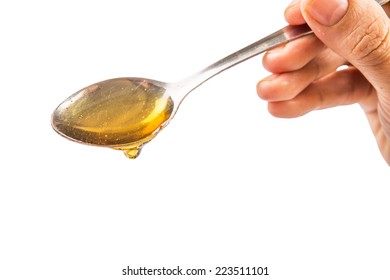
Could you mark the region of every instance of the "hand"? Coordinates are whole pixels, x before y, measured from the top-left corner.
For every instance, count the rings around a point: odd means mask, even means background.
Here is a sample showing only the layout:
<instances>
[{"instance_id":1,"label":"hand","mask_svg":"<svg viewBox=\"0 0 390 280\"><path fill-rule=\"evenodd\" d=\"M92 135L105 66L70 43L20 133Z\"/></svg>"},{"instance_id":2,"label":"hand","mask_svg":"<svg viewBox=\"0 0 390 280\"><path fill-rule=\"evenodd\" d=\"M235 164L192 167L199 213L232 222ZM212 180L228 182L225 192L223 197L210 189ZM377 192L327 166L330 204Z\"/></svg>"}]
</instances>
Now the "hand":
<instances>
[{"instance_id":1,"label":"hand","mask_svg":"<svg viewBox=\"0 0 390 280\"><path fill-rule=\"evenodd\" d=\"M258 95L268 102L268 108L271 114L278 117L288 118L301 116L313 110L358 103L365 112L382 154L386 161L390 166L390 21L383 8L373 0L295 0L286 8L285 17L288 23L292 25L307 23L317 36L307 36L272 50L265 54L263 58L263 66L273 74L258 83L257 88ZM336 71L342 65L348 65L347 69ZM390 7L385 5L385 10Z\"/></svg>"}]
</instances>

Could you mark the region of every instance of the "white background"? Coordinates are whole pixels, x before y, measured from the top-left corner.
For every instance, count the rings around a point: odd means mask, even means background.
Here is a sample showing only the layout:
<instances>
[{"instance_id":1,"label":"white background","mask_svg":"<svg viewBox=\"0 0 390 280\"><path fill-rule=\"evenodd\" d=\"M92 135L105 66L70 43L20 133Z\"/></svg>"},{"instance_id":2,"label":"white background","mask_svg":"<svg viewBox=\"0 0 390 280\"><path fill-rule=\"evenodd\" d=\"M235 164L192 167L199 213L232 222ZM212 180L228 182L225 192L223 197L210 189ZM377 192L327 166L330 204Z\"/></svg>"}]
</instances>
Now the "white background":
<instances>
[{"instance_id":1,"label":"white background","mask_svg":"<svg viewBox=\"0 0 390 280\"><path fill-rule=\"evenodd\" d=\"M299 119L277 119L269 115L266 103L258 98L255 91L256 83L269 74L263 68L259 56L217 76L199 88L186 99L171 124L143 149L141 156L133 162L114 150L80 145L62 138L53 131L50 124L51 113L60 102L82 87L104 79L125 76L140 76L165 81L178 80L284 26L283 10L289 1L180 1L176 0L110 1L37 1L7 1L0 9L1 128L0 227L0 279L168 279L172 277L130 277L121 275L123 268L145 266L150 268L173 267L213 269L218 266L268 266L270 274L266 279L390 279L390 245L390 171L379 152L364 115L357 105L314 112ZM233 277L208 275L203 277L180 277L184 279L233 279ZM258 279L240 276L236 279Z\"/></svg>"}]
</instances>

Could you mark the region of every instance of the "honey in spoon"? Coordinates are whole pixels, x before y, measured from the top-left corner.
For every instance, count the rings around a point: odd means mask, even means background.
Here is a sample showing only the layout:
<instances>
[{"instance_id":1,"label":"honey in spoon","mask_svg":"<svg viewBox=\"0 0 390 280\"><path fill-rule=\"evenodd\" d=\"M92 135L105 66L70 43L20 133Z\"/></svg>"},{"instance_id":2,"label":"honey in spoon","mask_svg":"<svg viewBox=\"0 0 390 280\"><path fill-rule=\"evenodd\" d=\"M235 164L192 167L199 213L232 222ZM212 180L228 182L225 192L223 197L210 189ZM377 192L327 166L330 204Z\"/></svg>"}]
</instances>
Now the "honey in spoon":
<instances>
[{"instance_id":1,"label":"honey in spoon","mask_svg":"<svg viewBox=\"0 0 390 280\"><path fill-rule=\"evenodd\" d=\"M92 145L109 147L124 151L127 157L132 158L137 157L143 145L155 137L159 130L163 128L173 112L174 105L171 97L166 94L164 83L150 80L133 78L118 78L97 83L83 89L71 96L58 106L52 117L52 124L56 131L67 138L79 142Z\"/></svg>"}]
</instances>

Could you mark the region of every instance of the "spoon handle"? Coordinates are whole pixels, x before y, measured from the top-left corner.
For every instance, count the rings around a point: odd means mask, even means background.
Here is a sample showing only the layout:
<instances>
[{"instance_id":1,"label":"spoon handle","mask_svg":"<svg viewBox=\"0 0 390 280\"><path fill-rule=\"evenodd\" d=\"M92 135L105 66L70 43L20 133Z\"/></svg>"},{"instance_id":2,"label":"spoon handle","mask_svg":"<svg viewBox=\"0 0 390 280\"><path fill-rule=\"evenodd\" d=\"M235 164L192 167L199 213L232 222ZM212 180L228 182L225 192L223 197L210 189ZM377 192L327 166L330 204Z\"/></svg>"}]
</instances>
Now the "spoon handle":
<instances>
[{"instance_id":1,"label":"spoon handle","mask_svg":"<svg viewBox=\"0 0 390 280\"><path fill-rule=\"evenodd\" d=\"M228 69L238 64L277 46L313 33L313 32L307 24L303 24L303 25L287 26L233 53L218 61L199 72L175 84L180 89L179 92L185 94L185 96L180 96L179 100L184 98L190 92L211 78Z\"/></svg>"},{"instance_id":2,"label":"spoon handle","mask_svg":"<svg viewBox=\"0 0 390 280\"><path fill-rule=\"evenodd\" d=\"M190 92L211 78L224 71L240 63L275 47L307 35L313 34L313 32L307 24L301 25L290 25L283 28L259 40L240 50L233 53L211 65L199 72L175 84L182 89L180 92L185 94L184 96L180 96L178 100L182 99ZM390 1L390 0L376 0L377 4L383 5Z\"/></svg>"}]
</instances>

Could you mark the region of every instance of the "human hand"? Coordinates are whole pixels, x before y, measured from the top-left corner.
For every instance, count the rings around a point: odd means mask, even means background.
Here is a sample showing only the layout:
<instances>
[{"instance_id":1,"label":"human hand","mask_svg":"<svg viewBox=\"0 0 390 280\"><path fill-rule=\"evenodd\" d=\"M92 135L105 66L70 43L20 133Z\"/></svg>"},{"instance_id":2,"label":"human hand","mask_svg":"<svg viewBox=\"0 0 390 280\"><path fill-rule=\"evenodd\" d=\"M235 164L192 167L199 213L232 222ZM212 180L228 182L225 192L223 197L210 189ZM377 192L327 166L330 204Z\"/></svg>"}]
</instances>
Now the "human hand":
<instances>
[{"instance_id":1,"label":"human hand","mask_svg":"<svg viewBox=\"0 0 390 280\"><path fill-rule=\"evenodd\" d=\"M263 58L263 66L273 74L259 82L257 86L258 95L268 102L268 109L275 117L289 118L301 116L313 110L358 103L365 112L383 157L390 166L390 21L383 8L373 0L294 0L285 11L285 17L288 23L292 25L307 23L317 36L307 36L272 50L265 54ZM348 65L347 69L336 71L342 65ZM390 11L389 6L385 4L384 9Z\"/></svg>"}]
</instances>

